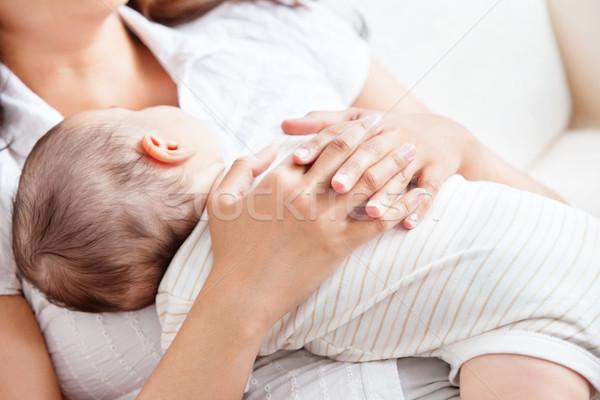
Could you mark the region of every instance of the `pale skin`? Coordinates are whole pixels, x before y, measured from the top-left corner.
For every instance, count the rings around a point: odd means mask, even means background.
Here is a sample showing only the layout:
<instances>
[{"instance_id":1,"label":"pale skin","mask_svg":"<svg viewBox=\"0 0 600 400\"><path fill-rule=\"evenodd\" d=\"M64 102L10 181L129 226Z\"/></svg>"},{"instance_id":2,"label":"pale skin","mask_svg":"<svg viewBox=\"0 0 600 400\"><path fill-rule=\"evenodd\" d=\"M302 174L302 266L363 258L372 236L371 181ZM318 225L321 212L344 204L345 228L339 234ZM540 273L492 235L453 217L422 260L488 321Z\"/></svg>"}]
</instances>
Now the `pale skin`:
<instances>
[{"instance_id":1,"label":"pale skin","mask_svg":"<svg viewBox=\"0 0 600 400\"><path fill-rule=\"evenodd\" d=\"M235 228L240 235L271 238L275 241L257 241L249 248L226 249L224 237L230 233L227 226L211 226L215 251L215 266L203 291L175 340L144 387L140 398L240 398L262 339L272 324L310 294L331 272L347 244L355 247L392 225L376 221L359 227L351 223L316 227L311 234L322 246L320 251L311 250L311 263L306 262L306 244L299 242L290 248L278 228L287 232L299 229L291 219L284 228L241 219ZM157 105L177 105L176 86L147 48L128 34L119 20L107 7L114 9L124 1L29 0L16 6L13 0L0 0L0 53L3 61L31 89L64 116L87 110L117 106L137 110ZM8 399L36 398L55 399L62 397L36 319L22 296L0 296L0 317L5 322L0 327L0 343L11 343L0 347L0 397ZM428 132L427 126L418 121L427 111L409 96L394 111L413 127L407 137L401 123L384 122L384 131L390 139L382 157L409 141L419 148L414 175L436 177L423 179L432 194L444 178L460 170L457 166L474 165L461 151L465 132L449 123L447 131L456 134L459 149L448 164L441 166L432 155L424 151L435 143L420 132ZM385 111L406 91L386 74L379 74L375 64L364 89L354 105L360 108ZM274 156L274 149L268 150L258 158L246 158L238 163L215 190L244 193L255 175L265 169ZM481 178L501 180L522 188L549 194L548 190L516 172L507 174L502 162L487 164ZM344 113L320 114L310 120L290 121L283 128L288 132L303 133L311 123L322 127L347 121L367 111L358 109ZM330 179L352 153L358 143L355 139L352 145L340 152L332 145L323 154L324 176ZM571 371L560 367L556 382L569 381L582 390L573 393L590 393L586 382ZM286 250L285 269L267 262L274 246ZM314 185L314 177L308 178L291 167L285 172L300 185ZM341 135L356 129L350 123L343 128L339 124L333 129ZM416 204L403 204L405 210L415 211ZM300 264L304 266L302 277L294 266ZM486 369L486 359L482 356L484 363L473 366ZM356 181L364 170L354 170ZM262 285L268 285L269 290L255 290ZM270 280L257 279L269 273ZM254 287L244 284L253 278ZM237 332L233 337L222 332ZM245 196L237 199L243 206ZM274 206L265 202L265 210ZM398 181L395 188L407 183ZM331 135L331 130L320 136Z\"/></svg>"}]
</instances>

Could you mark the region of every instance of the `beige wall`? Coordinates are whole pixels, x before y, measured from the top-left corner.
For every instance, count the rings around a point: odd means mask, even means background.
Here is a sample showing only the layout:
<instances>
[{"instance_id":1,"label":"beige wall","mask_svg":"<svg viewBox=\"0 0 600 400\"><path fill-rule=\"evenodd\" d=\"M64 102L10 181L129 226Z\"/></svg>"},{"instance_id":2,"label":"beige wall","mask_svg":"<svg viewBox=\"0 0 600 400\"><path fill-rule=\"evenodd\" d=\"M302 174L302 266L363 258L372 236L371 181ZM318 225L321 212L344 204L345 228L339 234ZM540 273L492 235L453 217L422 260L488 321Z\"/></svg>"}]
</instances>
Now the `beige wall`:
<instances>
[{"instance_id":1,"label":"beige wall","mask_svg":"<svg viewBox=\"0 0 600 400\"><path fill-rule=\"evenodd\" d=\"M573 127L600 126L600 0L547 0L552 18L557 38L564 62L571 88L574 109L572 123Z\"/></svg>"}]
</instances>

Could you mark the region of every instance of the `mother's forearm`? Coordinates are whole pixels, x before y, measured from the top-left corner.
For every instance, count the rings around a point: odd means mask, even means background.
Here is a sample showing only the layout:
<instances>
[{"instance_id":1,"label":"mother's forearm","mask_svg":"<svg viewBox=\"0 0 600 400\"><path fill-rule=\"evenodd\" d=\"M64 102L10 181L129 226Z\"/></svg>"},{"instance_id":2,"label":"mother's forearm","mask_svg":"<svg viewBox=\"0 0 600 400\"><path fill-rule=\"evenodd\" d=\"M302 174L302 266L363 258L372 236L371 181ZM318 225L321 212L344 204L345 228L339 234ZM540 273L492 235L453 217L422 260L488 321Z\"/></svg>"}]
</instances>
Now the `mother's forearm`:
<instances>
[{"instance_id":1,"label":"mother's forearm","mask_svg":"<svg viewBox=\"0 0 600 400\"><path fill-rule=\"evenodd\" d=\"M559 201L565 203L565 200L553 191L512 166L505 161L492 151L475 139L469 145L469 157L465 158L458 172L468 180L477 181L482 180L500 183L519 189L539 194Z\"/></svg>"},{"instance_id":2,"label":"mother's forearm","mask_svg":"<svg viewBox=\"0 0 600 400\"><path fill-rule=\"evenodd\" d=\"M42 335L34 315L26 299L22 296L17 295L11 296L0 295L0 356L0 399L16 399L62 399L54 370Z\"/></svg>"},{"instance_id":3,"label":"mother's forearm","mask_svg":"<svg viewBox=\"0 0 600 400\"><path fill-rule=\"evenodd\" d=\"M249 297L244 295L240 286L223 281L214 284L207 281L197 300L178 333L140 394L138 399L241 399L257 353L268 328L263 328L259 321L251 317L253 311L245 300Z\"/></svg>"}]
</instances>

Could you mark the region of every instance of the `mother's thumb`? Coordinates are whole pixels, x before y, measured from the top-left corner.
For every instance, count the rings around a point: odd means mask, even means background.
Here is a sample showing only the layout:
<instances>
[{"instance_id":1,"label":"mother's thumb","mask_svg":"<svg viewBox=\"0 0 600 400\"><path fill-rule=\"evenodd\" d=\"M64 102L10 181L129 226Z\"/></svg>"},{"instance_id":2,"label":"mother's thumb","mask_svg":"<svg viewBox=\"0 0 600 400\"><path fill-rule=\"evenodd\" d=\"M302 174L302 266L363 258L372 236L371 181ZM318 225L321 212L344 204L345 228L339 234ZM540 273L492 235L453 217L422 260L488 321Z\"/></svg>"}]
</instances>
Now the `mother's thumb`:
<instances>
[{"instance_id":1,"label":"mother's thumb","mask_svg":"<svg viewBox=\"0 0 600 400\"><path fill-rule=\"evenodd\" d=\"M253 182L255 177L264 172L273 162L277 155L278 150L276 145L270 145L256 154L238 158L227 172L217 187L213 192L213 196L219 198L229 197L229 202L237 201L238 198L243 196L249 189Z\"/></svg>"}]
</instances>

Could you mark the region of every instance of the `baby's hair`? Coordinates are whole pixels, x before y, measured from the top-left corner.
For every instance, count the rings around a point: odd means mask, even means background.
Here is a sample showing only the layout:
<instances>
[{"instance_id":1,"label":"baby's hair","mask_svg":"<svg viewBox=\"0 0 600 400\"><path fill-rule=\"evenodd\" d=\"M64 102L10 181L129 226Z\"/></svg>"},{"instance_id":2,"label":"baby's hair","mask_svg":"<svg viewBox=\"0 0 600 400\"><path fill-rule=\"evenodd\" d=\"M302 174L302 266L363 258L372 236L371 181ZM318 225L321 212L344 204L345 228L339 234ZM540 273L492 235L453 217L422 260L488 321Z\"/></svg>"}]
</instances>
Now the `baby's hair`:
<instances>
[{"instance_id":1,"label":"baby's hair","mask_svg":"<svg viewBox=\"0 0 600 400\"><path fill-rule=\"evenodd\" d=\"M139 128L83 121L79 126L64 122L51 129L34 147L24 165L13 207L12 234L12 246L19 274L44 293L51 302L74 310L88 312L113 312L139 309L153 303L160 279L173 256L198 221L193 210L193 196L188 192L189 186L181 176L143 155L130 138L118 135L119 130Z\"/></svg>"}]
</instances>

